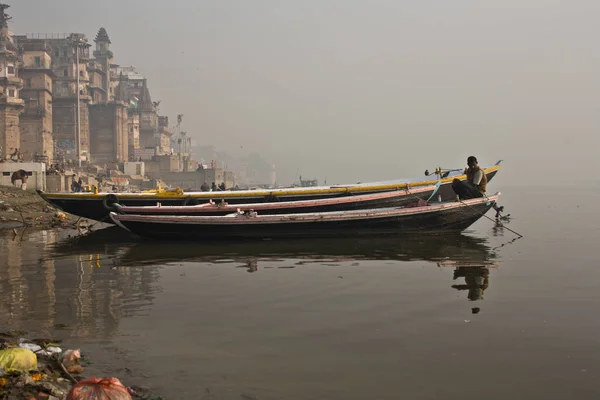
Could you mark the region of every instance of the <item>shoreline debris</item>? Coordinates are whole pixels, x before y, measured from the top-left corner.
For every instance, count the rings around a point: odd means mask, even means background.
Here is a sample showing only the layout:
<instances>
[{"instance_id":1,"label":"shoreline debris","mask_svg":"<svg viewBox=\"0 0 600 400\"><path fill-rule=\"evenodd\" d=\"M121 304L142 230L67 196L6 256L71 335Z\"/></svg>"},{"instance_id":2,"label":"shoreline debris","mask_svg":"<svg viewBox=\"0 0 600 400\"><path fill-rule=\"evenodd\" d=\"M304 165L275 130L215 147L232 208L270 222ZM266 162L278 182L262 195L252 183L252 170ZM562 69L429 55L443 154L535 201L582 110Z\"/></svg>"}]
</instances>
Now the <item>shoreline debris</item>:
<instances>
[{"instance_id":1,"label":"shoreline debris","mask_svg":"<svg viewBox=\"0 0 600 400\"><path fill-rule=\"evenodd\" d=\"M117 377L84 377L80 375L85 371L81 363L81 349L68 349L64 351L58 345L60 341L49 339L35 339L31 340L23 338L15 339L15 334L20 336L23 332L12 332L8 333L0 333L0 400L88 400L102 398L108 398L116 400L159 400L163 397L152 396L144 390L123 385Z\"/></svg>"}]
</instances>

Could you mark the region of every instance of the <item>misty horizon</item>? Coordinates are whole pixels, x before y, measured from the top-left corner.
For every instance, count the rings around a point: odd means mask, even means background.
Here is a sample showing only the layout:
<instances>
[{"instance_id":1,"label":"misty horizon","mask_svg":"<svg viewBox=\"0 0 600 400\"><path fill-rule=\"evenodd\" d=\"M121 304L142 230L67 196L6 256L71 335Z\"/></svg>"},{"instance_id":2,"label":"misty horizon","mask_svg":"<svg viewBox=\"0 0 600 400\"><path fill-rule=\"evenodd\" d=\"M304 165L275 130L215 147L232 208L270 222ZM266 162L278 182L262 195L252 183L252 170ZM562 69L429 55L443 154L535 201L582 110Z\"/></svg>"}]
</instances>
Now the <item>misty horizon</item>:
<instances>
[{"instance_id":1,"label":"misty horizon","mask_svg":"<svg viewBox=\"0 0 600 400\"><path fill-rule=\"evenodd\" d=\"M278 183L290 182L298 175L332 183L378 180L418 176L427 168L464 168L467 155L475 155L485 167L501 159L506 161L494 189L511 184L549 184L555 180L583 182L583 173L575 177L567 163L579 163L584 171L594 171L599 164L595 156L600 143L598 136L600 125L595 111L600 104L600 50L593 40L599 30L600 3L586 0L570 4L553 1L496 1L483 4L470 0L421 3L386 1L329 1L300 3L267 1L198 2L179 0L171 2L138 1L93 3L62 0L51 2L23 0L10 5L10 30L16 34L32 32L82 32L91 41L100 27L105 27L111 39L116 64L136 67L147 79L154 101L161 100L161 113L172 118L184 113L183 129L200 145L211 145L238 158L255 151L277 167ZM541 173L542 167L553 168L551 175Z\"/></svg>"}]
</instances>

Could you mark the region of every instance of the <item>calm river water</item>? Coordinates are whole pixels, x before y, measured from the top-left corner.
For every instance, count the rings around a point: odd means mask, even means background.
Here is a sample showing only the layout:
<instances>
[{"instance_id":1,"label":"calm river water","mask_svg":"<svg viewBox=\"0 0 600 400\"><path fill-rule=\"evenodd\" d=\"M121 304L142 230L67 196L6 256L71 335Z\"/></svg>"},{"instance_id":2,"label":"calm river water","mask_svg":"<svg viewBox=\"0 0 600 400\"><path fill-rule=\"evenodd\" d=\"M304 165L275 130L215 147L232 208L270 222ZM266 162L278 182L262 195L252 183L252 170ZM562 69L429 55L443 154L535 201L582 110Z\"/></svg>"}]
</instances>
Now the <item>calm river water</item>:
<instances>
[{"instance_id":1,"label":"calm river water","mask_svg":"<svg viewBox=\"0 0 600 400\"><path fill-rule=\"evenodd\" d=\"M113 227L74 241L63 232L0 232L0 330L21 329L33 332L30 336L54 336L80 348L92 363L85 374L115 375L128 384L142 385L169 399L527 399L600 399L600 266L597 255L600 239L600 189L561 190L510 188L500 200L514 219L507 225L525 236L511 243L516 236L483 219L463 234L444 237L270 241L238 243L158 243L136 239Z\"/></svg>"}]
</instances>

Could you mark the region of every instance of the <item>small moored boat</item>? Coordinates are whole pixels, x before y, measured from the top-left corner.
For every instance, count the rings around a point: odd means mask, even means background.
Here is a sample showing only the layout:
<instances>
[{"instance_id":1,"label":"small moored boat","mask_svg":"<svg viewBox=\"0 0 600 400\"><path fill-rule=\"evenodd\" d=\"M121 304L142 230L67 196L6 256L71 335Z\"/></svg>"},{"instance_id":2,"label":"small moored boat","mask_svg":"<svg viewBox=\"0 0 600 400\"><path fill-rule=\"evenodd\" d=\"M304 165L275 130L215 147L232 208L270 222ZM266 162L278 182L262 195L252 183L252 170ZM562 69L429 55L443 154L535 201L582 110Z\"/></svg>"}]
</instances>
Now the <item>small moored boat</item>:
<instances>
[{"instance_id":1,"label":"small moored boat","mask_svg":"<svg viewBox=\"0 0 600 400\"><path fill-rule=\"evenodd\" d=\"M354 236L390 234L424 233L446 231L462 231L479 219L494 205L501 194L499 193L489 197L449 202L430 203L413 207L380 208L376 209L329 212L273 215L261 215L255 211L241 212L224 216L143 215L110 213L111 219L119 226L141 236L168 238L234 239L333 236Z\"/></svg>"}]
</instances>

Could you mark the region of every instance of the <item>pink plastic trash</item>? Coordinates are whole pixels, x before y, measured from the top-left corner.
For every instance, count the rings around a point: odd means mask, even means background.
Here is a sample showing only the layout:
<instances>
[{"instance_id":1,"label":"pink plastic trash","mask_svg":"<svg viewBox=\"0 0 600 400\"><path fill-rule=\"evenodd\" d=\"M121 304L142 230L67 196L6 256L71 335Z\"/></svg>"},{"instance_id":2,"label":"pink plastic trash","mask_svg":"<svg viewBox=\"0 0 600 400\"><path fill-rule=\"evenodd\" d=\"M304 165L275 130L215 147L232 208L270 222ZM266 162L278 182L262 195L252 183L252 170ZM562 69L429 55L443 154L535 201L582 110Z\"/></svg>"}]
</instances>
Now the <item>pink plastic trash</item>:
<instances>
[{"instance_id":1,"label":"pink plastic trash","mask_svg":"<svg viewBox=\"0 0 600 400\"><path fill-rule=\"evenodd\" d=\"M121 382L116 378L97 378L93 377L81 381L75 384L69 393L66 400L133 400L127 388L123 386Z\"/></svg>"}]
</instances>

